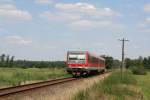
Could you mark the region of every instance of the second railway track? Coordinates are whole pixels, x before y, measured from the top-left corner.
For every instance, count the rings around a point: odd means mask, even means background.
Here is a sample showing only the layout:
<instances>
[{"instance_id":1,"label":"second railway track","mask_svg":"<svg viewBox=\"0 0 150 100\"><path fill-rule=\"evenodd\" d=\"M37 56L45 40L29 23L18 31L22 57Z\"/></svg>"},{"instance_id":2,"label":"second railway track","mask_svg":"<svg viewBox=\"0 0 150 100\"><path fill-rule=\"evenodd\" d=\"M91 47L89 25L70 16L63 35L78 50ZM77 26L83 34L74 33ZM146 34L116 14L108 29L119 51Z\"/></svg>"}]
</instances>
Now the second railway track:
<instances>
[{"instance_id":1,"label":"second railway track","mask_svg":"<svg viewBox=\"0 0 150 100\"><path fill-rule=\"evenodd\" d=\"M63 78L51 80L40 82L29 84L23 85L12 87L4 88L0 89L0 97L10 95L12 95L16 93L27 91L35 89L44 87L53 85L67 82L72 81L77 79L75 78L70 77L68 78Z\"/></svg>"}]
</instances>

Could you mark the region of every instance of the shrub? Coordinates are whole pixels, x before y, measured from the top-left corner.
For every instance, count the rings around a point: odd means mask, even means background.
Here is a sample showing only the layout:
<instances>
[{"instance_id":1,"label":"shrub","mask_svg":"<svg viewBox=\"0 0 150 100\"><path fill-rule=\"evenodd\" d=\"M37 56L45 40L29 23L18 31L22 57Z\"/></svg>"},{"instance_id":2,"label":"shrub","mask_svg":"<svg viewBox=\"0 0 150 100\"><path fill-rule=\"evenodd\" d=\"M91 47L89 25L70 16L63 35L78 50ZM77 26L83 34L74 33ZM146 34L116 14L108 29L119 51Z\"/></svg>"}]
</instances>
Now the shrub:
<instances>
[{"instance_id":1,"label":"shrub","mask_svg":"<svg viewBox=\"0 0 150 100\"><path fill-rule=\"evenodd\" d=\"M132 73L136 75L146 75L146 71L145 71L144 67L133 67L132 69Z\"/></svg>"}]
</instances>

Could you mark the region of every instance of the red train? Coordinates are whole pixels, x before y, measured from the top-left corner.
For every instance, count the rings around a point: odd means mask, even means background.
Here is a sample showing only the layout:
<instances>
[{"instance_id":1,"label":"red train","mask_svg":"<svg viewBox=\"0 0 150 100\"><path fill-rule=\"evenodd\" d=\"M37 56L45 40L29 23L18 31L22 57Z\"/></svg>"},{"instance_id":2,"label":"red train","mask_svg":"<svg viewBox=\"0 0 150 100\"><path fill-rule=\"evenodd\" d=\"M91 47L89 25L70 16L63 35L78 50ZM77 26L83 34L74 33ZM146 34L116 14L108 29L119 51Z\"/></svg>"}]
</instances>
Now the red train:
<instances>
[{"instance_id":1,"label":"red train","mask_svg":"<svg viewBox=\"0 0 150 100\"><path fill-rule=\"evenodd\" d=\"M78 76L85 75L94 74L102 72L102 73L105 72L105 60L104 58L93 55L87 51L68 51L67 54L67 63L66 63L68 67L66 68L68 69L66 69L68 73L72 74L74 76Z\"/></svg>"}]
</instances>

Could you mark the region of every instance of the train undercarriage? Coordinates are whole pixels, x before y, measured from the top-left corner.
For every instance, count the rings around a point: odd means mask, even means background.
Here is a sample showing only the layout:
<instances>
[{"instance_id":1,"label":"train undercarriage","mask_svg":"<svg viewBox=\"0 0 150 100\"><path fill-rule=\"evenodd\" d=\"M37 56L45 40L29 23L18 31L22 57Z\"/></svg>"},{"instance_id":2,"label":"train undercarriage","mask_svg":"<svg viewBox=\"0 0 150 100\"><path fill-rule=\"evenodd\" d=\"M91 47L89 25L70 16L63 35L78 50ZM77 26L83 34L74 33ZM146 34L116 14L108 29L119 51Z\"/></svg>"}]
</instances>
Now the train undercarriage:
<instances>
[{"instance_id":1,"label":"train undercarriage","mask_svg":"<svg viewBox=\"0 0 150 100\"><path fill-rule=\"evenodd\" d=\"M73 77L87 77L87 76L100 74L105 72L105 69L98 69L84 68L67 68L66 70L68 73L73 75Z\"/></svg>"}]
</instances>

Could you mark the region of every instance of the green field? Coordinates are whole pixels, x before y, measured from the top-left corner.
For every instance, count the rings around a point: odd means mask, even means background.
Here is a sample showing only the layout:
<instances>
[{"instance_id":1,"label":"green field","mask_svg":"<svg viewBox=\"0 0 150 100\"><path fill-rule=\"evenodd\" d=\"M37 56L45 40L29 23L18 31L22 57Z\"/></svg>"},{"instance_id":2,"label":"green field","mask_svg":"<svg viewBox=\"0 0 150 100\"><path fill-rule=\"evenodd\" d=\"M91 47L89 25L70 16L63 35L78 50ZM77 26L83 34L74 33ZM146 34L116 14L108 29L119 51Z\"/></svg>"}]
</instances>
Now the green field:
<instances>
[{"instance_id":1,"label":"green field","mask_svg":"<svg viewBox=\"0 0 150 100\"><path fill-rule=\"evenodd\" d=\"M65 71L64 69L52 68L45 68L41 69L37 68L29 68L25 69L19 68L0 68L0 87L14 86L22 84L25 84L31 82L45 80L52 78L65 77L69 76Z\"/></svg>"},{"instance_id":2,"label":"green field","mask_svg":"<svg viewBox=\"0 0 150 100\"><path fill-rule=\"evenodd\" d=\"M80 91L75 95L73 96L73 100L142 100L140 99L144 97L143 96L137 84L137 82L135 78L134 77L131 72L124 72L123 79L120 77L120 73L118 72L113 72L113 73L102 81L99 82L94 84L93 86L85 90Z\"/></svg>"},{"instance_id":3,"label":"green field","mask_svg":"<svg viewBox=\"0 0 150 100\"><path fill-rule=\"evenodd\" d=\"M122 80L119 72L114 72L108 77L102 81L99 82L94 84L93 86L85 90L80 91L75 95L73 96L73 100L150 100L150 70L149 72L148 70L146 75L133 75L130 71L128 72L124 72L124 75Z\"/></svg>"},{"instance_id":4,"label":"green field","mask_svg":"<svg viewBox=\"0 0 150 100\"><path fill-rule=\"evenodd\" d=\"M141 89L142 92L144 96L144 100L150 100L150 70L149 72L148 70L147 75L134 75L137 80L138 85Z\"/></svg>"}]
</instances>

